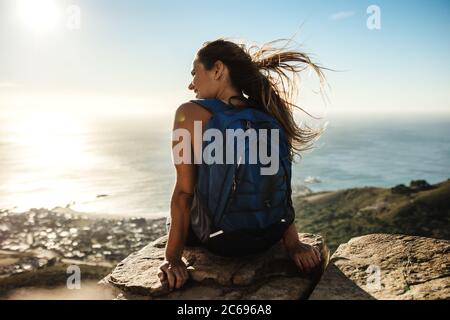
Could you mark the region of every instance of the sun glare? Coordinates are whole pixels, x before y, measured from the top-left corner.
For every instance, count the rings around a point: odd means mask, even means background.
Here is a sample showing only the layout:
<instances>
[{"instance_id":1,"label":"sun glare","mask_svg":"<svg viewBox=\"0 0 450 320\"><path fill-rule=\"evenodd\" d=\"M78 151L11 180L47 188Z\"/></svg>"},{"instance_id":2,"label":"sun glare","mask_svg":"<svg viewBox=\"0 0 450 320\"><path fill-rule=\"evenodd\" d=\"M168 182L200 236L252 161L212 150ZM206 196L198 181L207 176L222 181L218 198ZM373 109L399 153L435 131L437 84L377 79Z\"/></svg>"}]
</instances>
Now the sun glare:
<instances>
[{"instance_id":1,"label":"sun glare","mask_svg":"<svg viewBox=\"0 0 450 320\"><path fill-rule=\"evenodd\" d=\"M42 33L51 31L55 29L61 17L61 9L58 4L57 0L18 0L17 3L17 8L20 20L24 23L25 27L30 31L37 33Z\"/></svg>"}]
</instances>

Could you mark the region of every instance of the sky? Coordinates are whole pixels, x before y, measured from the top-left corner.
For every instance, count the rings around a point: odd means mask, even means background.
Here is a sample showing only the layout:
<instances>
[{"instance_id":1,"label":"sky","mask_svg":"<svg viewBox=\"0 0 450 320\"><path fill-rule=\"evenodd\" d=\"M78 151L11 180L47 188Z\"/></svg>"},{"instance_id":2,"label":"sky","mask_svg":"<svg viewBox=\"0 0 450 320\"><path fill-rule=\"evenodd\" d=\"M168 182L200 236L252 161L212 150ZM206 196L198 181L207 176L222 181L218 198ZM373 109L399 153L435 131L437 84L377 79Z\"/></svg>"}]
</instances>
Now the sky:
<instances>
[{"instance_id":1,"label":"sky","mask_svg":"<svg viewBox=\"0 0 450 320\"><path fill-rule=\"evenodd\" d=\"M24 112L49 110L78 113L158 114L173 113L177 106L195 97L187 88L191 78L190 72L195 54L203 42L223 37L238 41L260 44L280 38L293 38L298 49L311 55L313 61L337 71L326 71L328 83L325 100L318 92L319 80L307 72L301 76L302 82L297 103L307 111L318 116L328 113L373 114L391 113L450 114L450 1L384 0L315 0L268 0L228 1L202 0L129 1L119 0L0 0L0 115L20 114ZM373 4L380 9L380 28L371 30L366 25L372 14L366 11Z\"/></svg>"}]
</instances>

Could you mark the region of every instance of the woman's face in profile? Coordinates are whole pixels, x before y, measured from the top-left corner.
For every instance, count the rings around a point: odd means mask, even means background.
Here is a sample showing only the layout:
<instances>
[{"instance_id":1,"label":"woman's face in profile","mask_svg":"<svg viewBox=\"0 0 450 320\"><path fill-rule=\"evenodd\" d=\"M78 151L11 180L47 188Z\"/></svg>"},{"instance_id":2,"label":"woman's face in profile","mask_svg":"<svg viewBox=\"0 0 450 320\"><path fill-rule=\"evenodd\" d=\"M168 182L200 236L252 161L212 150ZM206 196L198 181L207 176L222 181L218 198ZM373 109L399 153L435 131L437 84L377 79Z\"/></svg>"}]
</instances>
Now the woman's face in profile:
<instances>
[{"instance_id":1,"label":"woman's face in profile","mask_svg":"<svg viewBox=\"0 0 450 320\"><path fill-rule=\"evenodd\" d=\"M204 65L196 59L195 59L193 63L193 68L190 74L194 77L188 87L190 90L194 90L197 99L203 99L214 98L216 93L215 82L213 76L215 75L213 70L209 71L205 69Z\"/></svg>"}]
</instances>

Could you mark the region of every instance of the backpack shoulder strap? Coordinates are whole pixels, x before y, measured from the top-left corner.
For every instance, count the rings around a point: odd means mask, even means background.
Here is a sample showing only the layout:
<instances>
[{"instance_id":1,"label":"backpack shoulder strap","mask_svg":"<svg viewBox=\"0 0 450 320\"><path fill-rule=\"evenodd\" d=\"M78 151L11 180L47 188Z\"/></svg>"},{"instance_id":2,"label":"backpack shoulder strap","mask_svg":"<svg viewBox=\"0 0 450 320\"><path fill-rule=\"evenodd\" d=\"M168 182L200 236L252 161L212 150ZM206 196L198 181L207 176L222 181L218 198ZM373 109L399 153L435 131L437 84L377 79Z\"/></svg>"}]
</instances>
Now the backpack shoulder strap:
<instances>
[{"instance_id":1,"label":"backpack shoulder strap","mask_svg":"<svg viewBox=\"0 0 450 320\"><path fill-rule=\"evenodd\" d=\"M229 106L225 104L225 103L218 99L198 99L196 100L190 100L190 102L195 103L205 108L214 114L224 111L232 109L233 108Z\"/></svg>"}]
</instances>

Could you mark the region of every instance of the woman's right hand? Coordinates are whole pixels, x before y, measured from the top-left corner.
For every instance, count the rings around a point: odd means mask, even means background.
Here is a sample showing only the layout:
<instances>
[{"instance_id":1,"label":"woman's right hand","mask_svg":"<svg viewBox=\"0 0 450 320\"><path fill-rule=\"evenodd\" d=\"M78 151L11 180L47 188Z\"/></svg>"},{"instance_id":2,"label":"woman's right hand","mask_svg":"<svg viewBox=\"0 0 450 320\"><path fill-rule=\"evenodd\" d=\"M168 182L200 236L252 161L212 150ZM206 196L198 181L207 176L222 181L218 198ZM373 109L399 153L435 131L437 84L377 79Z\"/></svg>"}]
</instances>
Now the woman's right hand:
<instances>
[{"instance_id":1,"label":"woman's right hand","mask_svg":"<svg viewBox=\"0 0 450 320\"><path fill-rule=\"evenodd\" d=\"M175 288L179 289L185 284L189 277L185 263L181 259L167 260L167 259L160 265L159 269L158 276L161 282L165 280L168 281L169 289L172 290Z\"/></svg>"},{"instance_id":2,"label":"woman's right hand","mask_svg":"<svg viewBox=\"0 0 450 320\"><path fill-rule=\"evenodd\" d=\"M321 256L319 251L316 247L302 242L298 242L297 244L291 247L287 248L288 253L290 257L295 263L301 271L308 273L310 272L320 264L321 260Z\"/></svg>"}]
</instances>

